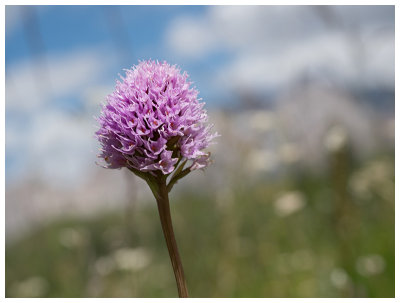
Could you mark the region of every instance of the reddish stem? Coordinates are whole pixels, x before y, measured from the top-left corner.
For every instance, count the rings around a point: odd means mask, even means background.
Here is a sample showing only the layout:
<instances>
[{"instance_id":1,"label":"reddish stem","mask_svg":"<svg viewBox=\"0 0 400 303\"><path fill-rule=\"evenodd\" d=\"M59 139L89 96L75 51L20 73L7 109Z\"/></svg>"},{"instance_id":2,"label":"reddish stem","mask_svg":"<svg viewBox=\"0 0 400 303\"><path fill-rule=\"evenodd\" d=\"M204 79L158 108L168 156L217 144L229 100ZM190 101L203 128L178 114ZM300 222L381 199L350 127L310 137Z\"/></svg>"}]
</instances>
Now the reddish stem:
<instances>
[{"instance_id":1,"label":"reddish stem","mask_svg":"<svg viewBox=\"0 0 400 303\"><path fill-rule=\"evenodd\" d=\"M167 245L172 265L174 272L178 290L179 297L184 298L188 297L188 294L183 268L175 238L173 229L170 211L168 192L167 186L165 180L159 183L159 193L157 198L157 202L159 214L164 235Z\"/></svg>"}]
</instances>

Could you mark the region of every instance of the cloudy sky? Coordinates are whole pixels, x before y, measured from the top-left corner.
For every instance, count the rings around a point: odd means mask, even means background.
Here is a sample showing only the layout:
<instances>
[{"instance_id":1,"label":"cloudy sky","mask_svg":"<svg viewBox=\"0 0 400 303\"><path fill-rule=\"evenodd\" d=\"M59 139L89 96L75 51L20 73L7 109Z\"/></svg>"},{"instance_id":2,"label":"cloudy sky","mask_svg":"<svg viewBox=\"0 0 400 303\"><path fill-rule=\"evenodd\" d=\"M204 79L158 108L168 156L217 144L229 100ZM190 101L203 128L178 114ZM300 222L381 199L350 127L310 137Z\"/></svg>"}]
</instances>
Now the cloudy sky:
<instances>
[{"instance_id":1,"label":"cloudy sky","mask_svg":"<svg viewBox=\"0 0 400 303\"><path fill-rule=\"evenodd\" d=\"M99 105L111 90L119 73L141 60L151 58L175 63L189 72L208 108L229 107L242 92L258 95L280 93L303 79L310 79L350 89L394 90L394 8L389 6L342 7L278 6L249 7L231 6L135 6L122 7L102 6L46 6L34 7L6 6L6 179L9 183L30 175L60 185L79 183L92 170L97 148L93 135L95 124L92 116L98 114Z\"/></svg>"}]
</instances>

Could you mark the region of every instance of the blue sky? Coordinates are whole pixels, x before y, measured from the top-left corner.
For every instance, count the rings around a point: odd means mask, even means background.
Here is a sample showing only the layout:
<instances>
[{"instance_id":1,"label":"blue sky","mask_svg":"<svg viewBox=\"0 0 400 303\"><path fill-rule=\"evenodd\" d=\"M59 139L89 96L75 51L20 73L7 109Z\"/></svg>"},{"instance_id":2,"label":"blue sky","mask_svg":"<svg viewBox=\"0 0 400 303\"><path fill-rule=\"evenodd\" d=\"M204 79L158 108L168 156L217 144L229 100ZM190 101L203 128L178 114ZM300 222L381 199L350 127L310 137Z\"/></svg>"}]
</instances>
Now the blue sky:
<instances>
[{"instance_id":1,"label":"blue sky","mask_svg":"<svg viewBox=\"0 0 400 303\"><path fill-rule=\"evenodd\" d=\"M28 8L19 6L6 6L6 13L6 156L6 171L7 181L18 180L22 177L37 175L47 181L69 182L83 175L82 171L95 161L96 145L92 137L94 121L92 117L98 114L99 105L112 90L119 73L123 74L123 69L128 68L140 60L151 59L166 60L188 71L197 88L201 90L203 99L213 92L213 85L207 84L211 79L208 73L208 66L225 61L218 53L194 60L189 57L177 55L169 45L167 31L171 22L182 15L195 19L205 14L206 7L199 6L37 6ZM65 158L69 168L61 171L55 168Z\"/></svg>"},{"instance_id":2,"label":"blue sky","mask_svg":"<svg viewBox=\"0 0 400 303\"><path fill-rule=\"evenodd\" d=\"M167 60L187 71L209 109L230 108L240 99L256 97L266 102L273 96L287 92L305 79L342 90L369 89L394 91L394 6L334 6L324 7L325 11L308 6L248 6L244 7L224 6L34 6L30 11L18 6L6 6L6 181L18 180L22 177L40 178L47 182L70 183L85 177L85 172L92 170L96 154L96 143L93 139L94 125L93 115L98 115L99 105L112 90L119 73L143 59ZM61 163L65 164L63 170L56 169ZM26 19L33 12L34 19Z\"/></svg>"},{"instance_id":3,"label":"blue sky","mask_svg":"<svg viewBox=\"0 0 400 303\"><path fill-rule=\"evenodd\" d=\"M17 63L41 60L46 67L48 57L65 55L83 50L95 52L99 49L108 65L94 82L111 85L123 68L128 68L142 59L166 60L188 71L204 99L208 99L209 106L230 105L239 91L247 94L253 90L254 94L276 92L305 76L320 77L321 72L329 81L342 81L339 85L345 84L371 86L394 86L394 71L389 68L392 49L387 48L394 32L394 8L389 6L373 7L329 7L329 13L337 24L330 24L324 20L315 8L309 6L285 7L274 6L252 7L168 6L36 6L30 9L34 12L36 23L26 22L27 10L17 6L6 6L6 72L14 82L18 81L9 72ZM368 41L362 41L367 52L366 59L379 67L362 62L369 70L356 70L356 57L351 57L351 50L354 33L359 34L360 40L371 35L371 31L374 37ZM37 51L30 49L27 34L40 32L41 42ZM389 36L380 50L374 45L380 40L381 30ZM387 51L376 58L368 58L369 53ZM78 99L71 91L74 101ZM63 95L64 103L68 98ZM388 56L387 62L381 62ZM378 74L374 69L379 68Z\"/></svg>"},{"instance_id":4,"label":"blue sky","mask_svg":"<svg viewBox=\"0 0 400 303\"><path fill-rule=\"evenodd\" d=\"M177 55L168 47L166 31L172 20L182 15L193 17L204 15L206 6L37 6L33 8L42 42L42 46L39 52L32 51L29 47L29 42L27 38L26 22L22 18L26 15L23 8L9 5L6 9L7 32L6 39L6 69L19 62L40 59L46 64L46 57L55 54L63 54L83 49L91 49L100 48L104 50L106 57L114 59L111 67L101 76L97 75L99 81L106 83L113 83L123 68L127 68L141 60L150 59L165 60L178 65L183 69L189 71L198 88L204 91L209 90L213 95L212 85L203 85L202 81L209 78L207 74L220 63L224 61L226 53L222 57L221 53L217 53L193 60Z\"/></svg>"},{"instance_id":5,"label":"blue sky","mask_svg":"<svg viewBox=\"0 0 400 303\"><path fill-rule=\"evenodd\" d=\"M163 43L164 30L173 17L182 14L196 15L204 11L204 7L198 6L110 6L34 6L46 51L51 52L62 52L98 44L107 44L114 48L115 34L119 34L124 41L128 49L132 51L131 56L135 58L163 56L165 51ZM6 15L9 18L9 10L16 10L10 18L15 18L15 25L7 36L6 51L6 63L12 63L30 56L25 40L22 20L23 12L21 7L8 7ZM118 21L112 22L111 18L120 18Z\"/></svg>"}]
</instances>

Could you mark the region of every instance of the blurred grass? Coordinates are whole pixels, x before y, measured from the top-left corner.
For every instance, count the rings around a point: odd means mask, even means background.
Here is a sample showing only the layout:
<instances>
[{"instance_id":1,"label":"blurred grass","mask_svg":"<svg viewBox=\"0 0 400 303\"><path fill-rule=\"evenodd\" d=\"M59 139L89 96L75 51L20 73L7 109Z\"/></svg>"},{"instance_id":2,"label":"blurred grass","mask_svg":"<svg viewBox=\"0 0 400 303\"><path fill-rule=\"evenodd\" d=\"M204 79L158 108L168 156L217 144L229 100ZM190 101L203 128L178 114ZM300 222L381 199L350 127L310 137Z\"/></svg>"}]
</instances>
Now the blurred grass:
<instances>
[{"instance_id":1,"label":"blurred grass","mask_svg":"<svg viewBox=\"0 0 400 303\"><path fill-rule=\"evenodd\" d=\"M316 176L302 171L274 181L259 178L257 182L234 184L218 192L183 192L173 195L171 208L175 231L185 270L191 297L394 297L395 285L394 261L394 155L382 155L361 163L354 163L348 153L332 155L331 165L325 174ZM6 297L177 297L176 287L154 200L144 206L133 205L128 210L107 214L90 220L66 219L55 222L6 247Z\"/></svg>"}]
</instances>

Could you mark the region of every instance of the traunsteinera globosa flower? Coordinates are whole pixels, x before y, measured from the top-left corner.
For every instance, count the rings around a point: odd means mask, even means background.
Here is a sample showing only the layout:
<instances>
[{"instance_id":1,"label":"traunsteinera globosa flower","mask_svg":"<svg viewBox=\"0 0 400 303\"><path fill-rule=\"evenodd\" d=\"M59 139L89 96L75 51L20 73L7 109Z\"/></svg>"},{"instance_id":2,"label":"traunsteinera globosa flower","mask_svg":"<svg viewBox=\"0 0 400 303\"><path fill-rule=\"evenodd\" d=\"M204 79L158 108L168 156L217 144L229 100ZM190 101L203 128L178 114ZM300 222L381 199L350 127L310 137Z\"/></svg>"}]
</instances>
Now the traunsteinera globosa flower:
<instances>
[{"instance_id":1,"label":"traunsteinera globosa flower","mask_svg":"<svg viewBox=\"0 0 400 303\"><path fill-rule=\"evenodd\" d=\"M147 182L156 198L163 230L167 243L177 283L179 295L183 297L188 296L182 267L173 232L169 208L168 193L177 181L194 170L205 168L210 162L210 154L203 151L218 134L211 132L212 125L206 125L208 117L203 103L199 102L198 91L192 88L186 72L182 73L176 66L172 66L165 62L161 63L154 61L144 61L126 71L126 76L116 83L115 91L107 96L107 100L98 119L101 128L95 133L101 145L101 152L99 156L102 166L113 169L125 167Z\"/></svg>"}]
</instances>

